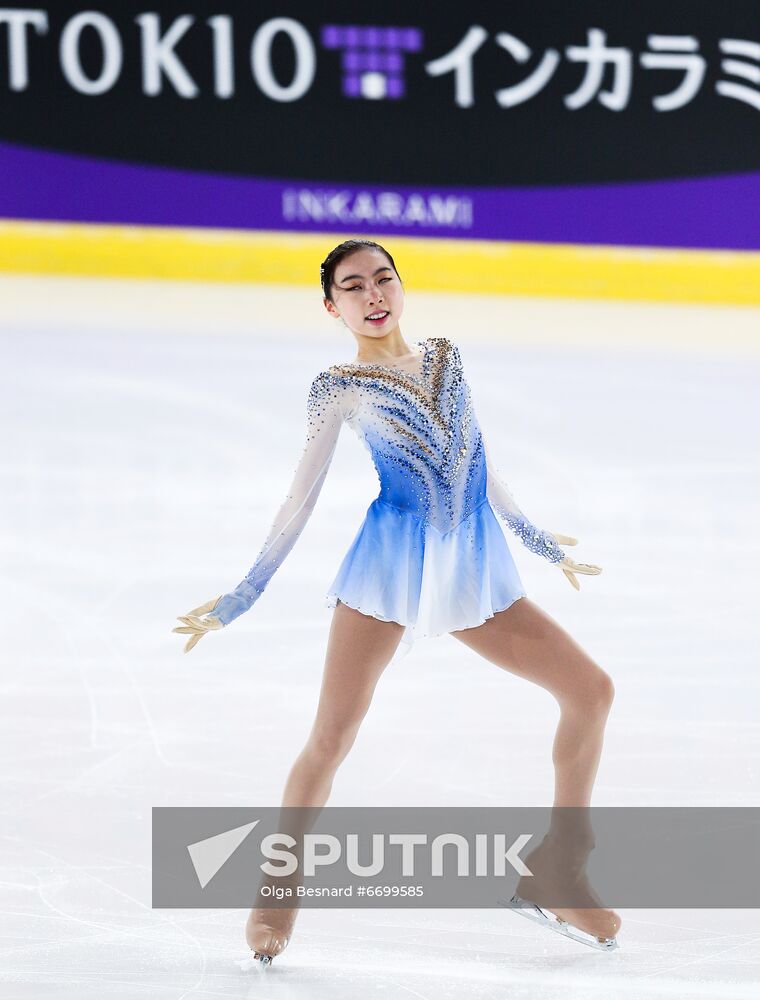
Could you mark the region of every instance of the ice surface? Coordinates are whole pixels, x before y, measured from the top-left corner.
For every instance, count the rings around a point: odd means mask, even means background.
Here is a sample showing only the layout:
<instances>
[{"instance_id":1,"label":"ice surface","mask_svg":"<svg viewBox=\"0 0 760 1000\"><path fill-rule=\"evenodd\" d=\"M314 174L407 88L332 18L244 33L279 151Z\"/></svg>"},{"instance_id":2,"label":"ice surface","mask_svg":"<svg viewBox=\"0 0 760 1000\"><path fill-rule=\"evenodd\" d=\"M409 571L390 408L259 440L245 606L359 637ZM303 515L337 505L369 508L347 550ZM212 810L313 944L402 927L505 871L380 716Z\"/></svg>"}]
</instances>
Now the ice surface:
<instances>
[{"instance_id":1,"label":"ice surface","mask_svg":"<svg viewBox=\"0 0 760 1000\"><path fill-rule=\"evenodd\" d=\"M286 776L314 718L331 612L323 607L323 595L376 490L376 475L361 443L346 428L312 520L260 602L246 615L184 655L175 617L233 586L251 565L284 493L303 442L306 390L318 370L355 356L352 334L323 313L319 290L5 276L0 281L2 363L2 640L0 997L153 997L424 998L755 997L760 979L760 919L756 910L621 910L620 951L599 955L502 910L302 910L291 945L264 973L243 972L245 910L152 910L150 812L157 805L278 805ZM449 335L460 344L481 422L519 503L535 524L580 538L572 557L603 565L601 577L582 577L580 594L543 559L510 544L530 596L566 627L614 678L615 693L593 805L758 805L758 555L760 310L409 293L402 328L408 342L426 335ZM356 744L336 776L330 805L550 805L553 789L551 743L558 710L547 692L493 666L449 636L421 642L398 670L384 673Z\"/></svg>"}]
</instances>

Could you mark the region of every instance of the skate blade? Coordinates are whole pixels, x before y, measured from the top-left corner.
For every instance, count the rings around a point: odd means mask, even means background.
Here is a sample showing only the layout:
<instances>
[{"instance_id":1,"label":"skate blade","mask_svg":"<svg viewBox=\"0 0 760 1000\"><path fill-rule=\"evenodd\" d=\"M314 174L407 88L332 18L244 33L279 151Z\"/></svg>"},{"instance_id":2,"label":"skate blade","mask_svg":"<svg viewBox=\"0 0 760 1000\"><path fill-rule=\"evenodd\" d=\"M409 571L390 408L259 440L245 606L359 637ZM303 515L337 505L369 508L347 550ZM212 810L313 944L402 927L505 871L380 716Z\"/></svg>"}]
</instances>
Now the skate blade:
<instances>
[{"instance_id":1,"label":"skate blade","mask_svg":"<svg viewBox=\"0 0 760 1000\"><path fill-rule=\"evenodd\" d=\"M579 943L585 944L593 948L607 952L619 949L619 944L615 938L599 938L556 916L552 911L541 908L537 904L524 900L515 893L509 903L498 901L500 905L510 908L515 912L543 926Z\"/></svg>"},{"instance_id":2,"label":"skate blade","mask_svg":"<svg viewBox=\"0 0 760 1000\"><path fill-rule=\"evenodd\" d=\"M247 958L240 960L236 960L235 963L242 971L247 972L253 969L259 970L264 969L270 966L274 957L267 954L254 951L252 958Z\"/></svg>"}]
</instances>

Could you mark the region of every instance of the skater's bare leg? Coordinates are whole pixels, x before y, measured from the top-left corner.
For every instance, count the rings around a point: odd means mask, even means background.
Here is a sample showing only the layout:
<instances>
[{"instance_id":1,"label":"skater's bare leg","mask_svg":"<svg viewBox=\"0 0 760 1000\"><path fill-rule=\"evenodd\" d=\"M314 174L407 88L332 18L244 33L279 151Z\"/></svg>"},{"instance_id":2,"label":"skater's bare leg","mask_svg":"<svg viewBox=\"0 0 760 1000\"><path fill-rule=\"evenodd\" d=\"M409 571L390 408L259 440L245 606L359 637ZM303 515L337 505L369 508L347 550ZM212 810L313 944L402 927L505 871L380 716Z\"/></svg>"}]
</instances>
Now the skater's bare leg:
<instances>
[{"instance_id":1,"label":"skater's bare leg","mask_svg":"<svg viewBox=\"0 0 760 1000\"><path fill-rule=\"evenodd\" d=\"M496 665L543 687L553 695L561 709L552 751L555 774L554 807L589 806L602 750L605 725L614 696L614 686L610 677L561 626L529 598L522 598L477 627L450 633ZM557 915L598 936L614 937L622 924L619 916L612 911L598 906L599 900L588 886L583 871L586 857L595 844L586 810L557 810L554 815L549 833L542 843L524 860L536 876L521 878L517 888L518 896L540 903L548 884L578 888L582 882L587 900L580 909L551 909Z\"/></svg>"},{"instance_id":2,"label":"skater's bare leg","mask_svg":"<svg viewBox=\"0 0 760 1000\"><path fill-rule=\"evenodd\" d=\"M304 747L292 766L283 792L282 807L323 807L328 800L336 772L354 743L360 727L370 705L377 682L399 644L404 627L394 622L383 622L339 602L334 610L328 641L322 684L314 723ZM253 950L274 956L283 950L290 936L298 908L252 908L246 926L246 940Z\"/></svg>"}]
</instances>

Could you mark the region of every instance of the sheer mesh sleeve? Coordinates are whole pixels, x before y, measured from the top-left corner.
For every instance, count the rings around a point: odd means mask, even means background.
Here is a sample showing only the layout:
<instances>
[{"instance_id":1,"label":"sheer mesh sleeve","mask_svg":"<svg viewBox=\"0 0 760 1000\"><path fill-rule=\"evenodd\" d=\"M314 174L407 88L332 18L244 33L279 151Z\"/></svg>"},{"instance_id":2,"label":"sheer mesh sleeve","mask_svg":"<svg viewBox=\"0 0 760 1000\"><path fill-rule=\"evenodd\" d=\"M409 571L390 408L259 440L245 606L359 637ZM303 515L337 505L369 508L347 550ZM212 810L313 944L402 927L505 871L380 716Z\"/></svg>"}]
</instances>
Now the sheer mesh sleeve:
<instances>
[{"instance_id":1,"label":"sheer mesh sleeve","mask_svg":"<svg viewBox=\"0 0 760 1000\"><path fill-rule=\"evenodd\" d=\"M551 533L535 526L519 508L509 488L501 479L489 455L481 427L480 430L487 470L487 496L492 506L504 520L510 529L528 549L553 563L560 562L566 555ZM454 348L461 371L461 354L455 344ZM474 407L468 385L467 391L470 396L470 404L474 415Z\"/></svg>"},{"instance_id":2,"label":"sheer mesh sleeve","mask_svg":"<svg viewBox=\"0 0 760 1000\"><path fill-rule=\"evenodd\" d=\"M312 381L307 400L307 433L305 446L295 471L288 493L275 518L268 535L253 565L241 582L230 592L222 596L210 613L225 625L250 609L292 548L313 511L334 454L343 420L343 412L338 389L327 373L323 372Z\"/></svg>"},{"instance_id":3,"label":"sheer mesh sleeve","mask_svg":"<svg viewBox=\"0 0 760 1000\"><path fill-rule=\"evenodd\" d=\"M566 555L551 533L537 527L528 520L516 503L512 494L507 486L500 478L488 454L481 430L481 438L486 459L487 475L487 495L492 506L503 518L510 529L528 549L554 563L562 560Z\"/></svg>"}]
</instances>

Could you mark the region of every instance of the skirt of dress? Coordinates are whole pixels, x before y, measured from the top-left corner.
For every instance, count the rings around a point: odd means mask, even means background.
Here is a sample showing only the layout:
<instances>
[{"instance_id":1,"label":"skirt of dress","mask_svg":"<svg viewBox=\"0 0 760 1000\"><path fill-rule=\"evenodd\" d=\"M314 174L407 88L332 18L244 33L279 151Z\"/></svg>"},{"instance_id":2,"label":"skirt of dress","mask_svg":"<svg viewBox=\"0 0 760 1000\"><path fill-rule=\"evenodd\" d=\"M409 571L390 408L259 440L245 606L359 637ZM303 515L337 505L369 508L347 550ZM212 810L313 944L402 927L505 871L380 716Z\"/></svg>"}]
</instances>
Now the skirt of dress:
<instances>
[{"instance_id":1,"label":"skirt of dress","mask_svg":"<svg viewBox=\"0 0 760 1000\"><path fill-rule=\"evenodd\" d=\"M444 533L417 515L378 499L371 504L326 596L325 607L334 608L338 601L380 620L398 622L406 627L392 662L401 658L409 652L416 638L435 636L479 625L526 594L503 532L489 501L485 500L454 528Z\"/></svg>"}]
</instances>

